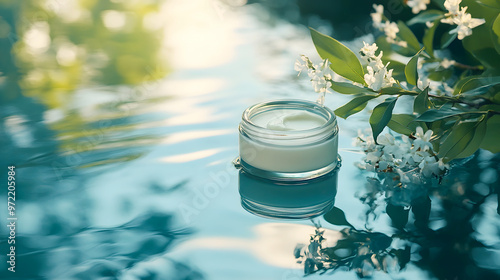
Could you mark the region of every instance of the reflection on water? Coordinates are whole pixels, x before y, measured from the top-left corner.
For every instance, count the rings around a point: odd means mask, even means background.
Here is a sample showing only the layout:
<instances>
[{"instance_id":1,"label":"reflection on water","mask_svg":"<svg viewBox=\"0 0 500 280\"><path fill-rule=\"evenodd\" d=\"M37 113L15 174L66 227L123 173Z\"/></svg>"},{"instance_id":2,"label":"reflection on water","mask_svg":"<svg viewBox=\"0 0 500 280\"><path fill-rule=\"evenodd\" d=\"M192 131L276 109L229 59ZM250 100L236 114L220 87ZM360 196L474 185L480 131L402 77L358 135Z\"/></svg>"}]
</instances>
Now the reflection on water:
<instances>
[{"instance_id":1,"label":"reflection on water","mask_svg":"<svg viewBox=\"0 0 500 280\"><path fill-rule=\"evenodd\" d=\"M249 174L242 170L239 171L239 192L241 196L241 203L243 208L249 212L258 216L269 218L302 219L315 217L329 211L333 206L337 190L338 174L338 168L330 173L316 179L304 181L278 182L260 178Z\"/></svg>"},{"instance_id":2,"label":"reflection on water","mask_svg":"<svg viewBox=\"0 0 500 280\"><path fill-rule=\"evenodd\" d=\"M387 215L394 229L390 236L373 230L367 231L357 229L347 221L344 212L336 207L323 217L328 223L338 226L348 226L341 231L343 236L334 246L328 247L322 244L325 239L319 226L313 236L308 247L298 245L296 257L303 261L305 274L309 274L346 267L355 271L359 277L371 277L375 271L382 271L396 275L405 268L408 263L427 270L440 279L500 279L500 250L499 243L500 221L497 214L499 207L495 202L498 190L500 174L500 156L482 152L460 166L454 166L441 184L429 189L420 188L425 192L417 196L403 192L415 192L413 188L394 190L388 190L372 178L368 178L365 191L360 196L361 201L369 206L366 214L366 228L384 220L380 217ZM400 198L413 197L409 206L401 206Z\"/></svg>"}]
</instances>

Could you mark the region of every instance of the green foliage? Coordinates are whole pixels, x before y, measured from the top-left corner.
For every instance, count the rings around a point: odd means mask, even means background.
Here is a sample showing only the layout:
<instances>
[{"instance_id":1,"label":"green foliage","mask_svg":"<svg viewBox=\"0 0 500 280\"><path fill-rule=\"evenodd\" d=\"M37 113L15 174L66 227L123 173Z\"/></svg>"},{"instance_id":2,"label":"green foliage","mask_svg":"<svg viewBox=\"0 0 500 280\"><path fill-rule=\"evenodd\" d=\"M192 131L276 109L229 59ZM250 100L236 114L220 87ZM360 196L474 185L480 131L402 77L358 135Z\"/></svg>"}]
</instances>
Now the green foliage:
<instances>
[{"instance_id":1,"label":"green foliage","mask_svg":"<svg viewBox=\"0 0 500 280\"><path fill-rule=\"evenodd\" d=\"M494 45L497 52L500 53L500 13L496 18L493 24L492 29L492 36Z\"/></svg>"},{"instance_id":2,"label":"green foliage","mask_svg":"<svg viewBox=\"0 0 500 280\"><path fill-rule=\"evenodd\" d=\"M356 86L350 83L343 82L339 82L331 81L332 84L331 89L332 89L337 92L344 94L355 94L366 93L371 92L371 90L367 88L361 87Z\"/></svg>"},{"instance_id":3,"label":"green foliage","mask_svg":"<svg viewBox=\"0 0 500 280\"><path fill-rule=\"evenodd\" d=\"M451 132L444 140L441 144L440 147L438 156L443 158L447 161L459 157L464 157L472 155L479 147L483 139L486 127L486 123L483 117L482 119L475 121L468 120L457 123L453 128Z\"/></svg>"},{"instance_id":4,"label":"green foliage","mask_svg":"<svg viewBox=\"0 0 500 280\"><path fill-rule=\"evenodd\" d=\"M338 41L315 30L310 28L312 39L319 55L324 59L328 59L331 63L331 69L336 73L352 81L363 84L365 83L364 78L364 71L359 60L351 50Z\"/></svg>"},{"instance_id":5,"label":"green foliage","mask_svg":"<svg viewBox=\"0 0 500 280\"><path fill-rule=\"evenodd\" d=\"M498 140L499 135L500 121L500 115L494 115L489 118L486 123L486 129L485 133L484 138L480 146L482 148L490 151L494 153L499 153L500 151L499 138Z\"/></svg>"},{"instance_id":6,"label":"green foliage","mask_svg":"<svg viewBox=\"0 0 500 280\"><path fill-rule=\"evenodd\" d=\"M423 47L419 52L412 57L408 63L405 68L405 75L408 83L413 85L417 85L418 75L417 69L418 67L418 60L419 56L423 49Z\"/></svg>"},{"instance_id":7,"label":"green foliage","mask_svg":"<svg viewBox=\"0 0 500 280\"><path fill-rule=\"evenodd\" d=\"M417 113L423 113L429 109L430 105L429 99L428 96L429 89L427 86L427 88L417 95L417 96L414 101L413 111Z\"/></svg>"},{"instance_id":8,"label":"green foliage","mask_svg":"<svg viewBox=\"0 0 500 280\"><path fill-rule=\"evenodd\" d=\"M398 35L400 38L408 43L408 47L416 51L420 49L420 44L418 40L414 34L408 27L404 22L400 21L398 23L399 31Z\"/></svg>"},{"instance_id":9,"label":"green foliage","mask_svg":"<svg viewBox=\"0 0 500 280\"><path fill-rule=\"evenodd\" d=\"M425 31L424 36L422 41L427 53L433 57L434 55L434 47L433 49L435 31L439 25L440 20L438 19L433 22L433 26Z\"/></svg>"},{"instance_id":10,"label":"green foliage","mask_svg":"<svg viewBox=\"0 0 500 280\"><path fill-rule=\"evenodd\" d=\"M393 110L396 104L397 98L387 98L384 102L376 106L373 111L370 117L369 121L371 126L374 139L376 140L378 135L382 132L391 119Z\"/></svg>"},{"instance_id":11,"label":"green foliage","mask_svg":"<svg viewBox=\"0 0 500 280\"><path fill-rule=\"evenodd\" d=\"M329 59L332 63L332 69L338 74L355 83L343 82L332 82L332 89L339 93L355 95L351 101L335 110L338 117L346 118L363 110L369 101L383 95L389 95L389 98L375 106L369 120L375 140L387 125L393 131L410 136L415 133L417 127L433 130L432 142L435 150L439 152L438 156L447 161L472 155L480 148L496 153L500 152L500 146L497 139L500 135L500 6L498 0L463 0L460 7L468 6L467 10L475 19L484 19L485 23L473 28L473 32L460 41L455 33L449 33L458 26L441 23L447 12L440 1L434 6L438 9L423 11L405 23L400 20L397 24L399 30L396 41L387 41L384 34L375 40L380 50L384 52L383 61L384 65L390 62L387 68L392 70L393 77L398 81L393 85L380 88L364 82L365 71L354 53L334 39L311 29L313 41L321 57ZM414 96L413 111L400 114L392 114L399 96ZM437 49L444 50L450 46L454 48L461 48L461 56L448 58L446 65ZM418 38L409 27L420 27L428 22L433 22L433 26L425 27L422 37ZM407 64L402 63L393 56L394 52L410 57ZM422 89L419 83L422 79L436 81Z\"/></svg>"},{"instance_id":12,"label":"green foliage","mask_svg":"<svg viewBox=\"0 0 500 280\"><path fill-rule=\"evenodd\" d=\"M425 23L430 21L430 22L443 18L445 13L443 11L437 10L429 10L422 12L408 21L407 24L409 25L413 25L419 23Z\"/></svg>"},{"instance_id":13,"label":"green foliage","mask_svg":"<svg viewBox=\"0 0 500 280\"><path fill-rule=\"evenodd\" d=\"M422 124L418 122L414 122L416 116L414 115L402 114L393 114L391 118L391 119L387 125L390 129L398 133L406 135L409 135L415 132L417 126L422 126Z\"/></svg>"},{"instance_id":14,"label":"green foliage","mask_svg":"<svg viewBox=\"0 0 500 280\"><path fill-rule=\"evenodd\" d=\"M345 119L346 118L350 116L363 110L366 106L368 101L369 101L379 96L371 95L362 95L357 97L356 97L344 105L335 110L334 112L337 116Z\"/></svg>"}]
</instances>

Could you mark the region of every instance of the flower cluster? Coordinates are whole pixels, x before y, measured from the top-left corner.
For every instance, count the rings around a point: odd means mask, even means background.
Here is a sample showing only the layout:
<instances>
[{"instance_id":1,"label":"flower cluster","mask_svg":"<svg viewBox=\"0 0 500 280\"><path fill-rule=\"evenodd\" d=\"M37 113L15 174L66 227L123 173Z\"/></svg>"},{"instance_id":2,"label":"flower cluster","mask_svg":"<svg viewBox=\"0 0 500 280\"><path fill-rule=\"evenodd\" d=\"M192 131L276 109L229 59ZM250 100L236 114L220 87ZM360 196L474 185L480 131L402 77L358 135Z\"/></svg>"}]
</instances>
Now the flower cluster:
<instances>
[{"instance_id":1,"label":"flower cluster","mask_svg":"<svg viewBox=\"0 0 500 280\"><path fill-rule=\"evenodd\" d=\"M429 178L433 176L439 176L443 175L446 169L449 169L449 165L443 163L442 159L437 157L430 142L433 133L431 129L424 132L421 127L417 127L416 132L410 136L402 135L400 140L388 133L384 135L378 135L376 143L371 135L364 135L361 131L355 141L354 145L362 148L366 155L359 166L364 169L371 171L382 172L391 172L399 174L400 183L421 183L423 178Z\"/></svg>"},{"instance_id":2,"label":"flower cluster","mask_svg":"<svg viewBox=\"0 0 500 280\"><path fill-rule=\"evenodd\" d=\"M421 11L423 11L427 9L427 5L430 4L430 0L409 0L405 3L411 8L412 8L412 13L417 14Z\"/></svg>"},{"instance_id":3,"label":"flower cluster","mask_svg":"<svg viewBox=\"0 0 500 280\"><path fill-rule=\"evenodd\" d=\"M332 81L334 77L334 72L329 68L330 63L328 59L325 59L318 65L313 64L309 58L305 55L301 55L300 59L295 62L294 69L300 73L297 75L300 75L302 71L307 70L309 76L315 92L320 93L320 96L317 102L323 105L324 101L324 95L329 92L329 89L332 85Z\"/></svg>"},{"instance_id":4,"label":"flower cluster","mask_svg":"<svg viewBox=\"0 0 500 280\"><path fill-rule=\"evenodd\" d=\"M461 7L459 6L462 0L446 0L444 4L445 8L449 11L445 14L446 18L440 20L444 23L452 25L457 25L457 27L450 31L450 35L455 33L458 35L458 39L461 40L468 36L472 34L472 29L476 27L485 23L485 19L480 19L472 18L471 14L466 12L468 7Z\"/></svg>"},{"instance_id":5,"label":"flower cluster","mask_svg":"<svg viewBox=\"0 0 500 280\"><path fill-rule=\"evenodd\" d=\"M364 79L370 89L377 91L383 88L392 86L396 81L392 76L393 69L388 70L387 67L389 64L384 65L382 61L383 52L381 50L378 56L375 54L379 47L374 43L370 45L364 42L363 41L364 47L360 51L361 56L367 63L367 71L368 73L364 75Z\"/></svg>"},{"instance_id":6,"label":"flower cluster","mask_svg":"<svg viewBox=\"0 0 500 280\"><path fill-rule=\"evenodd\" d=\"M387 20L383 22L385 18L383 14L384 13L384 9L383 5L378 5L374 4L373 7L375 9L375 13L370 14L372 18L373 24L374 27L384 32L385 33L387 42L398 45L402 47L407 47L407 42L397 38L397 34L399 33L399 27L395 22L391 22Z\"/></svg>"}]
</instances>

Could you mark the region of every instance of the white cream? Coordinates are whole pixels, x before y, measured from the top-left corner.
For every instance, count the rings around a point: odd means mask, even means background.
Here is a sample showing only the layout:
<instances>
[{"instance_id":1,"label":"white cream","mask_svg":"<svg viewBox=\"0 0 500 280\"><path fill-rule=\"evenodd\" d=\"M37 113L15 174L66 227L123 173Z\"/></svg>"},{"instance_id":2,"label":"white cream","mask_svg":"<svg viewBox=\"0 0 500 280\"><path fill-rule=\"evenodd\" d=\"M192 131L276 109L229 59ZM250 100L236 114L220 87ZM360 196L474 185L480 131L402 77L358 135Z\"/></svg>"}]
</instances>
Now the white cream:
<instances>
[{"instance_id":1,"label":"white cream","mask_svg":"<svg viewBox=\"0 0 500 280\"><path fill-rule=\"evenodd\" d=\"M240 148L240 158L244 163L261 170L284 173L295 173L312 172L334 166L337 161L338 156L337 152L338 146L337 127L335 117L331 111L312 102L290 101L292 105L297 102L297 106L291 106L285 101L260 104L249 108L244 115L240 128L239 144ZM282 103L284 108L278 108ZM333 118L330 122L328 118Z\"/></svg>"},{"instance_id":2,"label":"white cream","mask_svg":"<svg viewBox=\"0 0 500 280\"><path fill-rule=\"evenodd\" d=\"M255 125L273 130L285 131L302 130L307 130L313 128L319 127L325 124L326 120L322 117L316 114L311 113L307 111L289 110L291 109L285 109L281 110L276 110L265 112L255 116L251 120Z\"/></svg>"}]
</instances>

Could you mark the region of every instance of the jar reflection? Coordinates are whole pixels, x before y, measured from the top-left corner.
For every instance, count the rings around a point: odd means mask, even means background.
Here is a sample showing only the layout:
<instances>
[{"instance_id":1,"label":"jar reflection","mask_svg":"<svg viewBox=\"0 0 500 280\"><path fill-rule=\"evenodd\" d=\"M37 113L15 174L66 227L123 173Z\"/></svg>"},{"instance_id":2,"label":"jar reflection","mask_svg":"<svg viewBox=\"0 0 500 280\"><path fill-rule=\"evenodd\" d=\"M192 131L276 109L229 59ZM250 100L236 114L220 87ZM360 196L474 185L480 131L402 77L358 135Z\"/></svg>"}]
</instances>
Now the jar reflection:
<instances>
[{"instance_id":1,"label":"jar reflection","mask_svg":"<svg viewBox=\"0 0 500 280\"><path fill-rule=\"evenodd\" d=\"M268 218L291 219L304 219L319 216L332 209L337 191L338 173L339 167L327 174L315 179L304 181L294 181L288 182L278 181L274 181L254 176L240 169L239 174L239 191L241 198L241 205L247 211L255 215Z\"/></svg>"}]
</instances>

